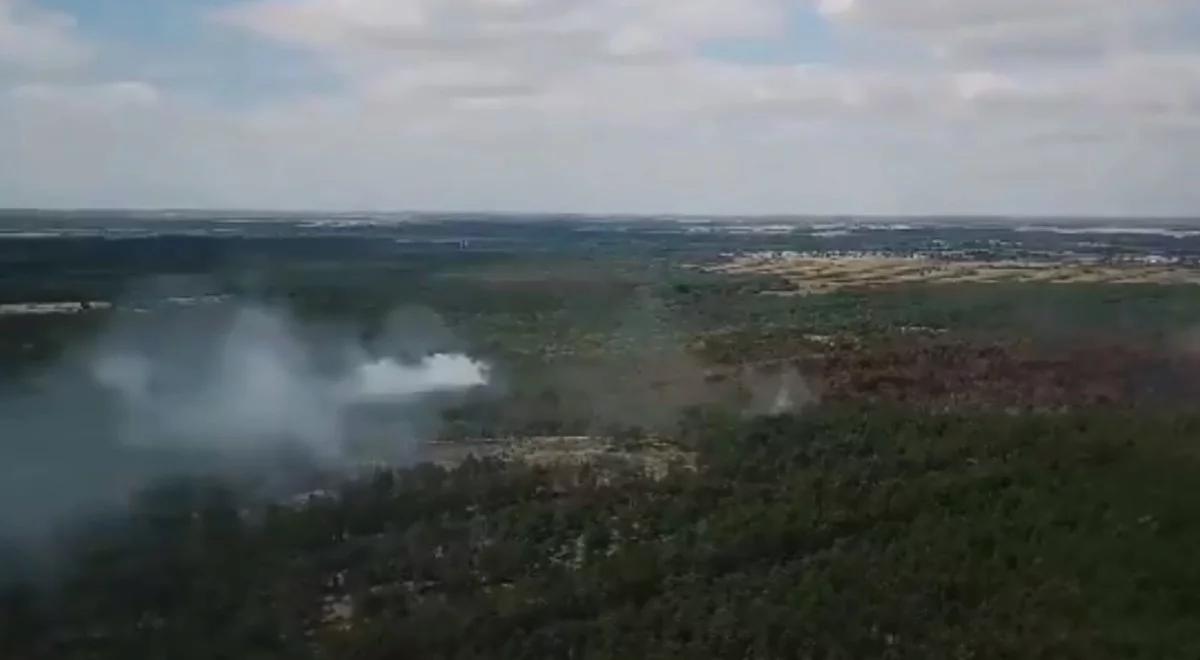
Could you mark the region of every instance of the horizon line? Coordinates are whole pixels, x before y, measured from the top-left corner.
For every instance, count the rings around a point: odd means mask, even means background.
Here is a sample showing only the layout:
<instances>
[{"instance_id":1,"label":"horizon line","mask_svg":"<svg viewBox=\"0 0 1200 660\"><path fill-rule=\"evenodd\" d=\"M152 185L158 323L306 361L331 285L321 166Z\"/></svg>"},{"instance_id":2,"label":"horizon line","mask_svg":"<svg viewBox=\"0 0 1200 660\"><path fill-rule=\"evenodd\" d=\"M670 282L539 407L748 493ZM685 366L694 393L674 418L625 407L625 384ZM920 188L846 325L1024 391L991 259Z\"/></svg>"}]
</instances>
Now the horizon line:
<instances>
[{"instance_id":1,"label":"horizon line","mask_svg":"<svg viewBox=\"0 0 1200 660\"><path fill-rule=\"evenodd\" d=\"M1163 222L1200 222L1200 215L1068 214L1013 214L978 212L897 213L893 214L840 212L834 213L799 212L740 213L707 213L639 212L617 211L607 212L585 211L476 210L470 209L441 210L417 209L317 209L252 207L207 208L203 207L50 207L0 207L0 216L27 213L100 214L145 214L232 215L236 214L309 216L322 215L348 216L363 215L402 216L491 216L499 218L525 217L531 219L575 218L653 220L690 219L739 221L745 222L779 220L817 220L845 222L883 220L933 221L942 220L1011 221L1107 221L1126 220Z\"/></svg>"}]
</instances>

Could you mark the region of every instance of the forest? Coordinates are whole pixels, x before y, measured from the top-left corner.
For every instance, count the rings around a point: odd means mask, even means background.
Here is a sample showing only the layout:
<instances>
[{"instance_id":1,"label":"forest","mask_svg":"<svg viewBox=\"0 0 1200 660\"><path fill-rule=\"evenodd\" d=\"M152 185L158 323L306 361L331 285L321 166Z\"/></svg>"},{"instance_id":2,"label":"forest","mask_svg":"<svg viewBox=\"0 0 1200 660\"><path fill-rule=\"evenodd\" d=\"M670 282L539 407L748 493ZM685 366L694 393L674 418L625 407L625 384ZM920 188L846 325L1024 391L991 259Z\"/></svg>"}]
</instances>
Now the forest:
<instances>
[{"instance_id":1,"label":"forest","mask_svg":"<svg viewBox=\"0 0 1200 660\"><path fill-rule=\"evenodd\" d=\"M425 465L367 475L296 506L272 506L248 516L228 487L209 481L173 483L137 494L129 512L76 531L69 540L70 568L51 592L11 585L2 600L6 657L357 658L607 658L1196 657L1200 575L1191 550L1200 539L1194 483L1199 474L1193 443L1200 417L1093 412L1067 415L928 415L887 408L831 408L805 414L744 420L697 410L686 416L677 433L700 455L697 470L677 469L660 479L589 468L558 470L471 460L451 470Z\"/></svg>"},{"instance_id":2,"label":"forest","mask_svg":"<svg viewBox=\"0 0 1200 660\"><path fill-rule=\"evenodd\" d=\"M117 504L52 521L34 541L0 527L0 658L1193 658L1200 655L1200 571L1191 551L1200 541L1200 417L1195 410L1200 290L1184 284L916 283L785 296L780 277L713 272L726 254L775 247L914 251L970 251L972 259L1004 233L997 229L911 230L827 239L666 233L662 224L591 226L440 220L435 223L314 236L251 224L238 239L176 235L125 239L38 239L19 248L0 240L0 311L35 302L102 301L72 314L0 314L0 420L6 511L20 510L94 475L70 454L97 433L84 409L57 412L80 437L67 439L21 421L43 389L75 374L73 361L124 319L183 316L247 302L286 312L305 337L350 336L355 347L383 347L400 317L409 332L397 353L461 352L490 366L489 386L431 400L419 429L427 434L406 461L327 465L300 460L284 482L191 454L121 447L131 461L165 461L172 469L119 483ZM1043 258L1067 239L1032 234L1023 252L1006 242L1004 258ZM1112 248L1121 254L1157 249L1138 236Z\"/></svg>"}]
</instances>

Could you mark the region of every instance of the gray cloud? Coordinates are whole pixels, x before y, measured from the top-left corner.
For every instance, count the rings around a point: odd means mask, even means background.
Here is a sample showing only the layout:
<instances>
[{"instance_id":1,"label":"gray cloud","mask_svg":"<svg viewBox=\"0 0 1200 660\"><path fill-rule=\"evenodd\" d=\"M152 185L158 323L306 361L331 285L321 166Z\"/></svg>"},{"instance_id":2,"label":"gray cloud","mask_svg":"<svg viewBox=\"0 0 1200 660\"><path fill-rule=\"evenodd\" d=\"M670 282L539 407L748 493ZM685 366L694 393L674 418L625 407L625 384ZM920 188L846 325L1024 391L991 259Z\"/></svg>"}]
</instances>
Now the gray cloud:
<instances>
[{"instance_id":1,"label":"gray cloud","mask_svg":"<svg viewBox=\"0 0 1200 660\"><path fill-rule=\"evenodd\" d=\"M920 50L940 61L954 66L1017 65L1040 67L1093 63L1107 55L1182 47L1200 33L1200 20L1193 3L1183 0L1058 0L1050 3L1037 0L913 0L905 3L892 0L823 0L823 12L836 26L848 30L847 38L871 38L887 32L906 40L911 48Z\"/></svg>"},{"instance_id":2,"label":"gray cloud","mask_svg":"<svg viewBox=\"0 0 1200 660\"><path fill-rule=\"evenodd\" d=\"M29 0L0 0L0 72L6 66L25 72L41 72L74 68L83 65L90 57L90 50L75 34L75 19L62 13L43 10Z\"/></svg>"},{"instance_id":3,"label":"gray cloud","mask_svg":"<svg viewBox=\"0 0 1200 660\"><path fill-rule=\"evenodd\" d=\"M531 209L721 212L804 212L1187 213L1196 202L1191 183L1200 155L1191 148L1200 132L1200 46L1184 37L1196 24L1183 0L812 0L834 40L827 62L805 65L732 63L701 55L709 39L778 38L789 19L783 0L294 0L246 0L214 15L213 29L234 30L303 51L342 80L338 90L268 99L240 108L132 80L26 80L0 93L0 149L17 157L0 165L0 194L17 204ZM1087 167L1060 161L1066 144L1086 155Z\"/></svg>"}]
</instances>

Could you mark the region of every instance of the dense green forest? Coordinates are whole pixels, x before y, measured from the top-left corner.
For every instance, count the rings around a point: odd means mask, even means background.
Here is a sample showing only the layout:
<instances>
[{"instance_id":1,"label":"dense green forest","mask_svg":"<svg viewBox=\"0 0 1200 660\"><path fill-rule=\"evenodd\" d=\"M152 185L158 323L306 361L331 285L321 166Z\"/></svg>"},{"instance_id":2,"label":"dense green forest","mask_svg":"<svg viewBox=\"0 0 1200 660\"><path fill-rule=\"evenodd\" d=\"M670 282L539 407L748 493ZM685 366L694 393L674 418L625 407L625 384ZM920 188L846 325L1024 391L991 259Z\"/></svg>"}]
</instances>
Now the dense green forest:
<instances>
[{"instance_id":1,"label":"dense green forest","mask_svg":"<svg viewBox=\"0 0 1200 660\"><path fill-rule=\"evenodd\" d=\"M698 469L677 469L663 479L584 467L573 472L475 460L449 471L430 466L376 473L300 505L240 511L235 495L219 484L204 481L169 484L141 494L130 512L76 533L56 588L9 587L3 596L4 657L337 658L615 658L1102 657L1191 658L1200 653L1200 571L1191 553L1200 541L1196 416L1091 412L1061 415L925 415L897 409L829 407L802 415L745 420L696 409L680 424L679 439L700 452Z\"/></svg>"},{"instance_id":2,"label":"dense green forest","mask_svg":"<svg viewBox=\"0 0 1200 660\"><path fill-rule=\"evenodd\" d=\"M239 480L200 476L144 484L123 507L62 525L51 540L0 556L0 657L5 658L1034 658L1200 657L1200 494L1200 417L1195 412L1200 294L1194 286L992 284L902 285L808 296L779 295L775 278L720 275L700 269L734 238L582 233L564 226L505 228L468 226L479 248L467 250L428 227L405 229L430 244L364 238L223 241L191 238L29 244L0 251L0 303L104 300L117 306L69 315L0 316L1 389L36 393L41 375L61 366L125 313L178 315L163 296L220 296L285 310L302 324L348 326L368 348L398 322L421 328L421 351L460 350L493 365L493 386L444 406L431 426L446 444L576 435L609 440L613 460L551 465L496 458L350 472L301 500L265 495ZM649 438L686 457L661 474L618 459ZM913 250L936 235L889 232L890 250ZM771 404L784 382L798 384L784 411ZM816 239L794 237L785 247L805 249ZM748 237L742 249L784 240ZM968 232L967 248L992 239ZM1040 237L1049 251L1065 238Z\"/></svg>"}]
</instances>

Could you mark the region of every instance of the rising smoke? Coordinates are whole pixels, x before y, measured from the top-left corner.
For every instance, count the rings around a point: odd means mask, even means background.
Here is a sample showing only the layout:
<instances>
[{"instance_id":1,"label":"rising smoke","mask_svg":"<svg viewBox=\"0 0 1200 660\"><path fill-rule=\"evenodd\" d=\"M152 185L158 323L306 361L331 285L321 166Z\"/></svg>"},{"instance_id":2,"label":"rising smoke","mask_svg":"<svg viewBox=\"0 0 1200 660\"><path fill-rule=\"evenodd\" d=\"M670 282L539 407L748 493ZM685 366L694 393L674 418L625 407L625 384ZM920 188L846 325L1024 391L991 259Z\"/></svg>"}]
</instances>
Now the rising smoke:
<instances>
[{"instance_id":1,"label":"rising smoke","mask_svg":"<svg viewBox=\"0 0 1200 660\"><path fill-rule=\"evenodd\" d=\"M197 346L190 358L180 354L178 345L109 347L99 352L90 365L94 381L115 394L124 418L119 438L126 444L144 447L178 447L234 453L257 453L283 445L297 445L323 459L345 458L344 422L350 409L366 403L405 404L432 393L463 390L486 384L486 367L464 355L434 354L409 365L392 357L372 357L361 347L345 340L318 347L305 346L296 327L285 315L259 308L240 309L217 337L190 338ZM321 370L317 353L343 356L333 367ZM397 437L398 444L415 439Z\"/></svg>"},{"instance_id":2,"label":"rising smoke","mask_svg":"<svg viewBox=\"0 0 1200 660\"><path fill-rule=\"evenodd\" d=\"M488 382L488 367L464 354L435 352L428 332L422 331L409 341L400 322L385 323L385 335L368 342L349 328L317 328L300 323L284 312L263 307L226 304L206 308L122 315L92 344L69 355L39 378L33 387L0 399L0 537L49 527L64 519L121 504L130 493L159 479L200 474L236 477L273 472L272 483L285 482L297 456L306 465L337 471L364 461L410 461L422 436L436 430L440 404ZM380 456L360 456L353 440L362 432L387 445ZM389 414L358 415L362 408Z\"/></svg>"}]
</instances>

